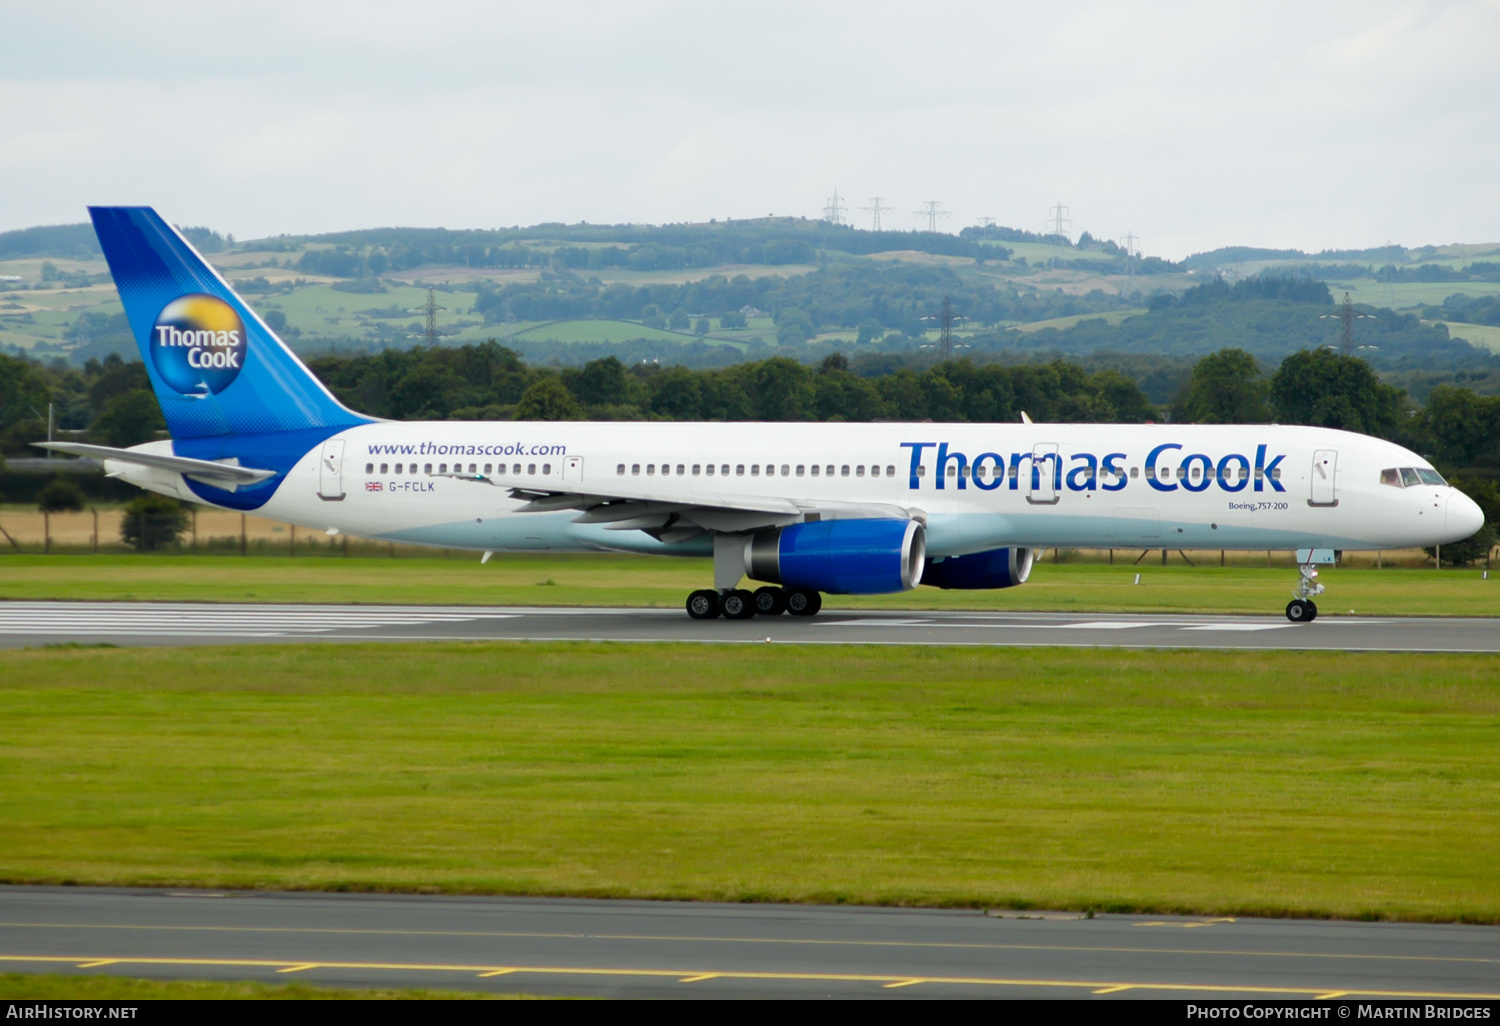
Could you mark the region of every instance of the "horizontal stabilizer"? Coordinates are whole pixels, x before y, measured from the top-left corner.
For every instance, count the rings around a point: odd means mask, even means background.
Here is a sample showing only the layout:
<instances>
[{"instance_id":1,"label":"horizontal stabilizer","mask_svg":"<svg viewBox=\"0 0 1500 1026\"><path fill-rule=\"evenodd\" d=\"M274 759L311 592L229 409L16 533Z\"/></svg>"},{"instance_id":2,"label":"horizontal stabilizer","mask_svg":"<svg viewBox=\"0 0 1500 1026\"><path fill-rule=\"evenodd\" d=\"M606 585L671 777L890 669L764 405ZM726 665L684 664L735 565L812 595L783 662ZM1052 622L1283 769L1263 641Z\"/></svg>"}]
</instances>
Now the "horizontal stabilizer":
<instances>
[{"instance_id":1,"label":"horizontal stabilizer","mask_svg":"<svg viewBox=\"0 0 1500 1026\"><path fill-rule=\"evenodd\" d=\"M39 442L34 444L42 448L78 456L129 463L165 470L213 483L229 483L235 485L249 485L273 476L276 471L243 467L235 464L82 443L60 442Z\"/></svg>"}]
</instances>

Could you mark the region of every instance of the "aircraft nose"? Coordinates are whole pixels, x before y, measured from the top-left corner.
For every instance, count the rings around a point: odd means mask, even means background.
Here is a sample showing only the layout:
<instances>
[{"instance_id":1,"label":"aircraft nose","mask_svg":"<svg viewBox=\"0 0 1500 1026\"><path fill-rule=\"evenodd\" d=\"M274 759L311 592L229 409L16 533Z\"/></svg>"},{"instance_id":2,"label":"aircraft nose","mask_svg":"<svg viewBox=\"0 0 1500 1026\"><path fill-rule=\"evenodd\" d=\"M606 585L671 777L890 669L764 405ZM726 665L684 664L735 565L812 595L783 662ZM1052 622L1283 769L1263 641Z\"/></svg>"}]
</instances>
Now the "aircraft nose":
<instances>
[{"instance_id":1,"label":"aircraft nose","mask_svg":"<svg viewBox=\"0 0 1500 1026\"><path fill-rule=\"evenodd\" d=\"M1481 529L1484 523L1484 515L1481 509L1472 499L1460 492L1455 491L1450 497L1446 506L1446 523L1447 533L1453 541L1466 539Z\"/></svg>"}]
</instances>

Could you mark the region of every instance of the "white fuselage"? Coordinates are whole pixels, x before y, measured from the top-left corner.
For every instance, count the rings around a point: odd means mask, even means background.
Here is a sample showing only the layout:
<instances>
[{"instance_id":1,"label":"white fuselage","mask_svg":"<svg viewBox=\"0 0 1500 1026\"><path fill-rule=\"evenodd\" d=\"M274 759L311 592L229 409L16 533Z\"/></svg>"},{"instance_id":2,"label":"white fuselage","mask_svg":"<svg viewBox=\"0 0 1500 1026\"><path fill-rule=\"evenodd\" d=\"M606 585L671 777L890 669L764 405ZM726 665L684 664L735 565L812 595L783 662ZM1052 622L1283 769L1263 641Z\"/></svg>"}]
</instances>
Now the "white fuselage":
<instances>
[{"instance_id":1,"label":"white fuselage","mask_svg":"<svg viewBox=\"0 0 1500 1026\"><path fill-rule=\"evenodd\" d=\"M1382 485L1383 470L1431 467L1425 460L1393 443L1337 430L1304 427L1191 425L530 422L383 422L346 429L304 456L256 514L316 530L420 544L478 550L573 549L708 555L711 542L673 544L643 532L575 521L579 511L517 512L527 499L510 497L511 488L619 496L649 502L729 506L758 496L837 518L840 508L882 507L926 521L929 556L953 556L1005 546L1044 547L1270 549L1385 549L1438 544L1470 535L1481 523L1474 502L1444 484ZM177 475L111 462L109 470L150 489L202 502ZM753 517L741 529L729 518L712 530L755 529ZM480 475L488 480L455 479L453 473Z\"/></svg>"}]
</instances>

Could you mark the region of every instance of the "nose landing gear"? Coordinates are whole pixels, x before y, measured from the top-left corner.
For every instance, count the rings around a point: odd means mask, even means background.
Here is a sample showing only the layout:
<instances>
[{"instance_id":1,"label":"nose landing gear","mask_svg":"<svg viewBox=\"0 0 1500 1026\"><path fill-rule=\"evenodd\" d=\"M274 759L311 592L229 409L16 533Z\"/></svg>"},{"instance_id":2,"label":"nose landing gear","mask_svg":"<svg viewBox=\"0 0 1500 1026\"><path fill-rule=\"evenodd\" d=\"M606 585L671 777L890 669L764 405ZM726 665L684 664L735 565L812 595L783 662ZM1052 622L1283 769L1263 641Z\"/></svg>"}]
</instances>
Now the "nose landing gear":
<instances>
[{"instance_id":1,"label":"nose landing gear","mask_svg":"<svg viewBox=\"0 0 1500 1026\"><path fill-rule=\"evenodd\" d=\"M1288 619L1295 623L1305 623L1313 621L1317 615L1317 605L1311 600L1316 596L1322 594L1325 590L1324 586L1317 582L1318 572L1315 564L1307 563L1299 566L1300 576L1298 585L1293 593L1295 597L1287 606L1285 612Z\"/></svg>"}]
</instances>

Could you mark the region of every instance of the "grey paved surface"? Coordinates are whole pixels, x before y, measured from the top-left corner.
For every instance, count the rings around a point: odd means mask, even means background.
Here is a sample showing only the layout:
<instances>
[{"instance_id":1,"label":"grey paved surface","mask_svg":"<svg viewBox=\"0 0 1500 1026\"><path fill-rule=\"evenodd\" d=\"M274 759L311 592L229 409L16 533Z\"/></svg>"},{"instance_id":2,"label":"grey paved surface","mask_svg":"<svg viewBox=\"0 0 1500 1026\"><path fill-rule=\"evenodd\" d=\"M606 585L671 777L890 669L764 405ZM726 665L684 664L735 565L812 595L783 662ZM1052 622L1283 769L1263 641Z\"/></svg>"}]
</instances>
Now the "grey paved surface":
<instances>
[{"instance_id":1,"label":"grey paved surface","mask_svg":"<svg viewBox=\"0 0 1500 1026\"><path fill-rule=\"evenodd\" d=\"M825 611L813 619L783 616L742 621L692 621L681 610L494 607L370 606L160 603L0 602L0 647L72 642L159 645L308 641L494 640L498 639L972 645L1038 645L1256 649L1500 652L1500 619L1359 617L1324 615L1311 624L1291 625L1284 617L1017 613Z\"/></svg>"},{"instance_id":2,"label":"grey paved surface","mask_svg":"<svg viewBox=\"0 0 1500 1026\"><path fill-rule=\"evenodd\" d=\"M1052 915L1037 919L981 912L496 898L185 892L112 889L0 887L0 971L90 973L193 979L247 979L347 986L390 986L631 997L1166 997L1243 998L1496 997L1500 992L1500 929L1488 927L1278 920Z\"/></svg>"}]
</instances>

